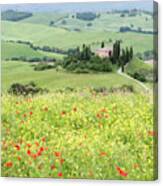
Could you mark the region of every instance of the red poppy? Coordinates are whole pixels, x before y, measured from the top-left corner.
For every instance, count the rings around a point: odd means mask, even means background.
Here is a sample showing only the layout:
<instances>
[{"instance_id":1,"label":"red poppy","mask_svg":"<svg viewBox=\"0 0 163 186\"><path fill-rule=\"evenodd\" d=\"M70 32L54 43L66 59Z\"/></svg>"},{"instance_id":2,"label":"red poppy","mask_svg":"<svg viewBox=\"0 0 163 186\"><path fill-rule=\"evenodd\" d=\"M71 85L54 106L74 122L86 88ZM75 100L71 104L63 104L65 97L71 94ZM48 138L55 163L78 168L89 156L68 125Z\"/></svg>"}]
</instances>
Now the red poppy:
<instances>
[{"instance_id":1,"label":"red poppy","mask_svg":"<svg viewBox=\"0 0 163 186\"><path fill-rule=\"evenodd\" d=\"M42 154L43 153L39 150L37 153L37 156L41 156Z\"/></svg>"},{"instance_id":2,"label":"red poppy","mask_svg":"<svg viewBox=\"0 0 163 186\"><path fill-rule=\"evenodd\" d=\"M7 167L12 167L13 165L13 163L11 162L6 162L5 165Z\"/></svg>"},{"instance_id":3,"label":"red poppy","mask_svg":"<svg viewBox=\"0 0 163 186\"><path fill-rule=\"evenodd\" d=\"M31 111L28 113L31 115L34 113Z\"/></svg>"},{"instance_id":4,"label":"red poppy","mask_svg":"<svg viewBox=\"0 0 163 186\"><path fill-rule=\"evenodd\" d=\"M16 158L20 161L21 161L21 157L19 156Z\"/></svg>"},{"instance_id":5,"label":"red poppy","mask_svg":"<svg viewBox=\"0 0 163 186\"><path fill-rule=\"evenodd\" d=\"M107 153L106 152L102 152L101 151L100 156L107 156Z\"/></svg>"},{"instance_id":6,"label":"red poppy","mask_svg":"<svg viewBox=\"0 0 163 186\"><path fill-rule=\"evenodd\" d=\"M35 145L38 146L39 146L39 144L36 140Z\"/></svg>"},{"instance_id":7,"label":"red poppy","mask_svg":"<svg viewBox=\"0 0 163 186\"><path fill-rule=\"evenodd\" d=\"M61 113L62 116L66 115L66 113L67 112L63 111Z\"/></svg>"},{"instance_id":8,"label":"red poppy","mask_svg":"<svg viewBox=\"0 0 163 186\"><path fill-rule=\"evenodd\" d=\"M29 150L27 150L27 154L30 156L31 155L31 151Z\"/></svg>"},{"instance_id":9,"label":"red poppy","mask_svg":"<svg viewBox=\"0 0 163 186\"><path fill-rule=\"evenodd\" d=\"M37 154L32 154L33 159L36 159L37 158Z\"/></svg>"},{"instance_id":10,"label":"red poppy","mask_svg":"<svg viewBox=\"0 0 163 186\"><path fill-rule=\"evenodd\" d=\"M61 155L61 153L59 152L55 152L55 156L58 157L62 156Z\"/></svg>"},{"instance_id":11,"label":"red poppy","mask_svg":"<svg viewBox=\"0 0 163 186\"><path fill-rule=\"evenodd\" d=\"M61 158L60 160L60 164L63 164L65 160Z\"/></svg>"},{"instance_id":12,"label":"red poppy","mask_svg":"<svg viewBox=\"0 0 163 186\"><path fill-rule=\"evenodd\" d=\"M64 176L63 175L62 172L59 172L58 175L60 177Z\"/></svg>"},{"instance_id":13,"label":"red poppy","mask_svg":"<svg viewBox=\"0 0 163 186\"><path fill-rule=\"evenodd\" d=\"M20 150L20 145L16 144L18 145L15 145L16 150Z\"/></svg>"},{"instance_id":14,"label":"red poppy","mask_svg":"<svg viewBox=\"0 0 163 186\"><path fill-rule=\"evenodd\" d=\"M45 136L44 138L43 136L42 141L45 142L46 140Z\"/></svg>"},{"instance_id":15,"label":"red poppy","mask_svg":"<svg viewBox=\"0 0 163 186\"><path fill-rule=\"evenodd\" d=\"M156 136L156 132L154 131L148 131L148 136Z\"/></svg>"},{"instance_id":16,"label":"red poppy","mask_svg":"<svg viewBox=\"0 0 163 186\"><path fill-rule=\"evenodd\" d=\"M116 168L120 175L124 177L127 177L128 173L123 170L118 166L116 166Z\"/></svg>"},{"instance_id":17,"label":"red poppy","mask_svg":"<svg viewBox=\"0 0 163 186\"><path fill-rule=\"evenodd\" d=\"M43 152L44 150L44 148L42 147L40 147L40 151Z\"/></svg>"},{"instance_id":18,"label":"red poppy","mask_svg":"<svg viewBox=\"0 0 163 186\"><path fill-rule=\"evenodd\" d=\"M54 164L52 165L51 166L51 170L54 170L56 168Z\"/></svg>"},{"instance_id":19,"label":"red poppy","mask_svg":"<svg viewBox=\"0 0 163 186\"><path fill-rule=\"evenodd\" d=\"M30 148L31 146L32 145L28 143L27 146L28 147Z\"/></svg>"}]
</instances>

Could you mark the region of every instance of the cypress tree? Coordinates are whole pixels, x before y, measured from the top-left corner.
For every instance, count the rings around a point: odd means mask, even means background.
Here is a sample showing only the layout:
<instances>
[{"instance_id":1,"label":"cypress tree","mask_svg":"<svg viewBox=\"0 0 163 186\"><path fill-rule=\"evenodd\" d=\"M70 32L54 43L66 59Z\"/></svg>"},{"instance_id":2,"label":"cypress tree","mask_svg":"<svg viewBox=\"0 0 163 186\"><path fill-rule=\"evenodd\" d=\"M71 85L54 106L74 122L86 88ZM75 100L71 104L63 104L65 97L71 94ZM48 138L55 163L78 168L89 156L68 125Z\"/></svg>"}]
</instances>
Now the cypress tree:
<instances>
[{"instance_id":1,"label":"cypress tree","mask_svg":"<svg viewBox=\"0 0 163 186\"><path fill-rule=\"evenodd\" d=\"M105 45L103 40L101 43L101 48L104 48Z\"/></svg>"}]
</instances>

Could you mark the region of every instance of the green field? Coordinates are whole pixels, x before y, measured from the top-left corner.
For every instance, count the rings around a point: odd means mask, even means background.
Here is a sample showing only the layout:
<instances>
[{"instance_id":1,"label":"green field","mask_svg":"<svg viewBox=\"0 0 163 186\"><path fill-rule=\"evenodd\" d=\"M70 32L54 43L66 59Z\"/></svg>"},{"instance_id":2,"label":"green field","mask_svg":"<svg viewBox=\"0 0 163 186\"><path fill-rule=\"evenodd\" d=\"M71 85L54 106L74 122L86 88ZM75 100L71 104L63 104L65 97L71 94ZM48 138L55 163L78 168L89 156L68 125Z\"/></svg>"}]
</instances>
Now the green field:
<instances>
[{"instance_id":1,"label":"green field","mask_svg":"<svg viewBox=\"0 0 163 186\"><path fill-rule=\"evenodd\" d=\"M72 30L76 28L82 30L89 30L87 29L96 30L104 30L115 31L119 31L120 26L128 26L130 27L133 23L133 28L137 28L140 27L144 30L152 30L153 28L153 20L152 16L143 13L140 15L129 17L126 13L126 17L121 17L119 13L114 14L100 13L100 17L92 21L86 21L78 19L75 16L75 14L69 13L70 14L66 13L46 12L40 12L42 13L37 12L39 13L34 13L32 17L27 18L23 20L20 21L23 23L27 23L38 24L49 25L50 21L54 21L54 26L57 27L63 27ZM87 24L92 22L92 26L88 27ZM63 24L62 20L63 22L64 19L67 23Z\"/></svg>"},{"instance_id":2,"label":"green field","mask_svg":"<svg viewBox=\"0 0 163 186\"><path fill-rule=\"evenodd\" d=\"M107 179L153 180L157 177L155 174L155 157L153 149L156 136L153 126L153 107L150 95L132 94L110 94L106 96L92 94L88 91L84 91L70 94L63 93L49 94L30 98L16 97L6 95L2 97L3 110L2 111L2 120L3 124L2 129L2 176L31 177L72 178Z\"/></svg>"},{"instance_id":3,"label":"green field","mask_svg":"<svg viewBox=\"0 0 163 186\"><path fill-rule=\"evenodd\" d=\"M153 72L154 74L153 70L154 68L152 64L148 64L144 63L145 62L137 58L135 58L128 64L127 65L127 66L125 70L127 73L131 75L135 73L141 73L145 76L147 80L152 81L153 79Z\"/></svg>"},{"instance_id":4,"label":"green field","mask_svg":"<svg viewBox=\"0 0 163 186\"><path fill-rule=\"evenodd\" d=\"M10 59L14 57L18 57L35 58L42 58L46 56L49 57L57 59L63 59L64 57L64 55L50 52L46 52L38 50L34 50L27 45L26 44L22 44L13 42L8 42L2 41L1 53L1 57L3 59L1 60Z\"/></svg>"},{"instance_id":5,"label":"green field","mask_svg":"<svg viewBox=\"0 0 163 186\"><path fill-rule=\"evenodd\" d=\"M2 41L2 47L1 54L2 60L7 59L11 59L13 57L30 57L28 58L33 57L37 57L41 58L45 56L44 55L40 53L39 52L32 49L28 46L23 44L8 42L6 42Z\"/></svg>"},{"instance_id":6,"label":"green field","mask_svg":"<svg viewBox=\"0 0 163 186\"><path fill-rule=\"evenodd\" d=\"M46 45L52 47L57 47L63 49L74 48L78 46L82 46L83 43L93 45L93 46L93 48L99 48L100 46L101 41L106 41L106 42L110 39L112 39L112 41L118 40L122 40L122 47L129 46L134 46L134 51L135 53L139 52L143 52L147 50L152 50L153 48L153 36L151 35L136 33L122 33L110 31L98 30L94 30L86 31L86 30L79 32L73 31L69 31L62 28L52 27L46 26L46 25L26 23L17 22L15 23L6 21L2 21L2 39L5 40L18 40L29 41L38 46L44 46ZM95 45L92 44L98 42L100 43ZM110 43L109 46L112 46L112 43Z\"/></svg>"},{"instance_id":7,"label":"green field","mask_svg":"<svg viewBox=\"0 0 163 186\"><path fill-rule=\"evenodd\" d=\"M77 74L65 72L56 72L55 69L42 71L34 71L32 65L32 64L24 62L17 62L12 61L8 62L2 62L2 91L5 93L12 83L28 83L32 81L36 82L39 86L53 90L68 87L78 88L89 87L106 87L108 88L121 86L125 84L134 86L136 90L141 90L143 91L142 87L133 81L115 73L110 73L88 74Z\"/></svg>"}]
</instances>

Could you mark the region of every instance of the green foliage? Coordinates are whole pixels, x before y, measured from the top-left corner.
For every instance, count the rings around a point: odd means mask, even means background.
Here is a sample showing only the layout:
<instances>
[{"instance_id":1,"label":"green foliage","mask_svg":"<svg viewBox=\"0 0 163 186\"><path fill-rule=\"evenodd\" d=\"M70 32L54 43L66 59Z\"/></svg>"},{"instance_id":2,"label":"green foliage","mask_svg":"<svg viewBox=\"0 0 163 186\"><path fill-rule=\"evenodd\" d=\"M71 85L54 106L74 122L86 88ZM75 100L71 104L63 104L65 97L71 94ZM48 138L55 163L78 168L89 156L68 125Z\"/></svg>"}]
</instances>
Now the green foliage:
<instances>
[{"instance_id":1,"label":"green foliage","mask_svg":"<svg viewBox=\"0 0 163 186\"><path fill-rule=\"evenodd\" d=\"M33 95L39 93L44 93L46 92L47 94L48 90L47 89L43 89L38 87L37 86L34 82L30 82L30 83L24 85L19 83L15 83L11 85L8 91L9 94L20 95L26 96L29 95Z\"/></svg>"},{"instance_id":2,"label":"green foliage","mask_svg":"<svg viewBox=\"0 0 163 186\"><path fill-rule=\"evenodd\" d=\"M70 91L59 93L60 92L43 95L38 95L29 98L20 96L2 95L2 101L3 111L1 116L2 120L1 170L2 177L36 177L74 179L99 179L140 180L155 180L154 172L156 172L155 157L156 147L153 142L157 139L157 132L153 128L153 109L152 96L148 94L132 94L128 93L114 94L109 93L108 95L101 93L97 94L87 89L79 92L74 92ZM126 174L126 176L116 169L118 165ZM12 166L7 166L6 162L12 162Z\"/></svg>"},{"instance_id":3,"label":"green foliage","mask_svg":"<svg viewBox=\"0 0 163 186\"><path fill-rule=\"evenodd\" d=\"M101 43L101 48L104 48L105 46L105 44L103 40Z\"/></svg>"},{"instance_id":4,"label":"green foliage","mask_svg":"<svg viewBox=\"0 0 163 186\"><path fill-rule=\"evenodd\" d=\"M133 58L133 60L129 63L128 64L126 68L127 69L125 69L128 74L136 79L137 79L143 82L147 82L145 81L152 82L153 80L153 66L149 64L144 63L144 62L137 58Z\"/></svg>"},{"instance_id":5,"label":"green foliage","mask_svg":"<svg viewBox=\"0 0 163 186\"><path fill-rule=\"evenodd\" d=\"M79 13L76 13L76 18L79 19L87 21L91 21L95 19L96 17L96 13L90 12L83 12Z\"/></svg>"},{"instance_id":6,"label":"green foliage","mask_svg":"<svg viewBox=\"0 0 163 186\"><path fill-rule=\"evenodd\" d=\"M34 66L34 70L37 71L41 71L50 69L54 68L54 65L52 64L48 64L45 62L40 62L40 63Z\"/></svg>"},{"instance_id":7,"label":"green foliage","mask_svg":"<svg viewBox=\"0 0 163 186\"><path fill-rule=\"evenodd\" d=\"M58 64L56 68L50 70L40 71L34 71L33 65L30 63L19 61L2 61L1 65L2 67L2 93L7 92L8 88L9 90L10 85L16 82L21 84L25 84L31 81L34 81L40 87L44 87L51 91L52 92L56 90L57 89L61 89L67 86L69 86L73 88L78 88L82 89L85 87L91 87L89 86L98 87L105 87L109 89L110 88L116 86L120 86L124 84L131 85L133 85L134 89L139 92L143 92L144 90L141 86L132 80L131 80L116 73L101 73L103 72L95 73L86 73L84 74L80 73L80 74L68 72L64 71L64 68L59 65L60 62L57 61ZM115 68L113 65L113 69ZM58 70L57 72L57 68L59 68Z\"/></svg>"},{"instance_id":8,"label":"green foliage","mask_svg":"<svg viewBox=\"0 0 163 186\"><path fill-rule=\"evenodd\" d=\"M34 14L26 12L22 12L11 10L5 10L7 11L3 11L1 15L1 19L3 20L14 21L19 21L27 18L32 16Z\"/></svg>"}]
</instances>

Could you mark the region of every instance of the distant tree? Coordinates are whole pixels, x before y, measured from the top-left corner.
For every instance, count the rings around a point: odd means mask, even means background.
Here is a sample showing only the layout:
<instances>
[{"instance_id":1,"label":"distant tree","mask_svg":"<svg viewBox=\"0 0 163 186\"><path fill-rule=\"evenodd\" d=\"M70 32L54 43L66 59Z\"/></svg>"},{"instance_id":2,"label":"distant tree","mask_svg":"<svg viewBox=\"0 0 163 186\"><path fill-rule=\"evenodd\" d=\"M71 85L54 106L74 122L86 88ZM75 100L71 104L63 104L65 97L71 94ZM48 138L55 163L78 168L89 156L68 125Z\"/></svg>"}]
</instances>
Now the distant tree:
<instances>
[{"instance_id":1,"label":"distant tree","mask_svg":"<svg viewBox=\"0 0 163 186\"><path fill-rule=\"evenodd\" d=\"M130 49L129 54L130 52L129 56L130 54L130 61L133 57L133 47L131 45Z\"/></svg>"},{"instance_id":2,"label":"distant tree","mask_svg":"<svg viewBox=\"0 0 163 186\"><path fill-rule=\"evenodd\" d=\"M104 48L105 46L105 44L103 40L101 43L101 48Z\"/></svg>"},{"instance_id":3,"label":"distant tree","mask_svg":"<svg viewBox=\"0 0 163 186\"><path fill-rule=\"evenodd\" d=\"M125 64L129 62L130 60L130 55L128 47L126 47L126 55Z\"/></svg>"},{"instance_id":4,"label":"distant tree","mask_svg":"<svg viewBox=\"0 0 163 186\"><path fill-rule=\"evenodd\" d=\"M138 32L142 32L142 28L140 27L138 27Z\"/></svg>"},{"instance_id":5,"label":"distant tree","mask_svg":"<svg viewBox=\"0 0 163 186\"><path fill-rule=\"evenodd\" d=\"M50 21L49 26L50 26L54 25L54 21Z\"/></svg>"},{"instance_id":6,"label":"distant tree","mask_svg":"<svg viewBox=\"0 0 163 186\"><path fill-rule=\"evenodd\" d=\"M125 17L125 14L123 12L121 15L120 13L120 17Z\"/></svg>"},{"instance_id":7,"label":"distant tree","mask_svg":"<svg viewBox=\"0 0 163 186\"><path fill-rule=\"evenodd\" d=\"M81 19L86 21L90 21L95 19L96 17L96 13L90 12L79 12L81 13L76 13L76 17L77 19Z\"/></svg>"},{"instance_id":8,"label":"distant tree","mask_svg":"<svg viewBox=\"0 0 163 186\"><path fill-rule=\"evenodd\" d=\"M61 24L65 25L66 24L67 24L66 20L62 20Z\"/></svg>"},{"instance_id":9,"label":"distant tree","mask_svg":"<svg viewBox=\"0 0 163 186\"><path fill-rule=\"evenodd\" d=\"M118 60L119 62L120 52L120 41L116 41L113 45L113 63L117 63Z\"/></svg>"},{"instance_id":10,"label":"distant tree","mask_svg":"<svg viewBox=\"0 0 163 186\"><path fill-rule=\"evenodd\" d=\"M135 26L132 24L130 24L130 27L133 28Z\"/></svg>"},{"instance_id":11,"label":"distant tree","mask_svg":"<svg viewBox=\"0 0 163 186\"><path fill-rule=\"evenodd\" d=\"M88 27L92 26L92 23L88 23L87 25Z\"/></svg>"}]
</instances>

